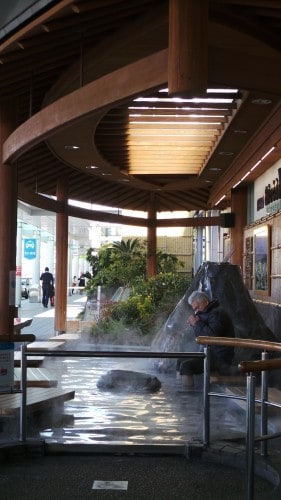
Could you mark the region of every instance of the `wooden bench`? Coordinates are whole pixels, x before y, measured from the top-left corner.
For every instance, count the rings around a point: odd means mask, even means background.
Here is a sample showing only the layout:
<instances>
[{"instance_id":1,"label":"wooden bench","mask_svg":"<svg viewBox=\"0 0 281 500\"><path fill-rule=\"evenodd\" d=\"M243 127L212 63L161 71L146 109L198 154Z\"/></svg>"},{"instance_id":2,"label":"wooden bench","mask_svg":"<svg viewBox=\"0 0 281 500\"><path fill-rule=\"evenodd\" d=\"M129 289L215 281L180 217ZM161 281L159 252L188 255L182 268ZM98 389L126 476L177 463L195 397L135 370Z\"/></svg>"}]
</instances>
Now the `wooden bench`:
<instances>
[{"instance_id":1,"label":"wooden bench","mask_svg":"<svg viewBox=\"0 0 281 500\"><path fill-rule=\"evenodd\" d=\"M28 344L27 348L28 350L37 351L45 351L54 350L64 345L65 343L65 341L36 341L29 344Z\"/></svg>"},{"instance_id":2,"label":"wooden bench","mask_svg":"<svg viewBox=\"0 0 281 500\"><path fill-rule=\"evenodd\" d=\"M236 386L231 387L227 387L224 389L226 394L228 395L241 396L246 397L246 387ZM276 403L281 404L281 391L275 388L268 388L268 400ZM246 410L247 406L246 400L233 399L234 402L243 409ZM260 399L260 387L256 387L255 394L256 399ZM275 412L276 408L268 406L268 412ZM255 408L259 409L260 405L258 403ZM280 409L277 410L280 412Z\"/></svg>"},{"instance_id":3,"label":"wooden bench","mask_svg":"<svg viewBox=\"0 0 281 500\"><path fill-rule=\"evenodd\" d=\"M30 367L40 367L43 362L45 358L44 356L27 356L27 366ZM21 366L21 351L15 351L14 354L14 366L17 367Z\"/></svg>"},{"instance_id":4,"label":"wooden bench","mask_svg":"<svg viewBox=\"0 0 281 500\"><path fill-rule=\"evenodd\" d=\"M50 373L46 368L39 368L27 367L27 387L56 387L58 383L57 379L53 376ZM21 368L14 368L14 386L16 389L20 388L21 376Z\"/></svg>"},{"instance_id":5,"label":"wooden bench","mask_svg":"<svg viewBox=\"0 0 281 500\"><path fill-rule=\"evenodd\" d=\"M57 342L64 341L68 341L79 340L81 337L81 333L66 333L62 334L55 336L49 338L49 341L53 341Z\"/></svg>"},{"instance_id":6,"label":"wooden bench","mask_svg":"<svg viewBox=\"0 0 281 500\"><path fill-rule=\"evenodd\" d=\"M245 374L227 375L222 375L217 372L211 372L210 377L210 381L211 383L215 383L221 385L239 386L240 385L244 386L246 383L246 378Z\"/></svg>"},{"instance_id":7,"label":"wooden bench","mask_svg":"<svg viewBox=\"0 0 281 500\"><path fill-rule=\"evenodd\" d=\"M58 410L63 408L64 402L75 398L75 391L65 390L58 388L43 388L31 387L27 389L27 415L30 415L34 413L52 409ZM0 416L16 416L20 410L21 398L21 393L10 393L8 394L0 394Z\"/></svg>"}]
</instances>

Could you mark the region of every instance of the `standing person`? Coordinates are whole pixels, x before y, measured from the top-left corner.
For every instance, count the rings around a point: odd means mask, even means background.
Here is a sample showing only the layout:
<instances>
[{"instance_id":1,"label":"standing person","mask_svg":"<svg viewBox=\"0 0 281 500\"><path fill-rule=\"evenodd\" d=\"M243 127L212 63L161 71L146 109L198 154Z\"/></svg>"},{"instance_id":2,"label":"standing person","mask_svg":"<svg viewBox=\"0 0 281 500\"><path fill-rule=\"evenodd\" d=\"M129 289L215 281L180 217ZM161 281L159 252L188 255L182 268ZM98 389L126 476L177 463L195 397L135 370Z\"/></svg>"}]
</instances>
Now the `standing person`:
<instances>
[{"instance_id":1,"label":"standing person","mask_svg":"<svg viewBox=\"0 0 281 500\"><path fill-rule=\"evenodd\" d=\"M81 287L80 290L80 294L83 294L83 289L85 286L85 277L84 273L81 273L80 276L78 284L79 287Z\"/></svg>"},{"instance_id":2,"label":"standing person","mask_svg":"<svg viewBox=\"0 0 281 500\"><path fill-rule=\"evenodd\" d=\"M49 272L49 268L45 266L45 270L46 271L41 274L40 281L42 281L42 301L43 307L47 308L48 307L48 303L50 296L51 290L54 284L54 279L52 273Z\"/></svg>"},{"instance_id":3,"label":"standing person","mask_svg":"<svg viewBox=\"0 0 281 500\"><path fill-rule=\"evenodd\" d=\"M52 285L50 285L49 293L50 303L51 307L54 307L55 303L55 288L53 283Z\"/></svg>"},{"instance_id":4,"label":"standing person","mask_svg":"<svg viewBox=\"0 0 281 500\"><path fill-rule=\"evenodd\" d=\"M72 296L74 293L74 289L77 285L77 278L78 277L74 276L72 282L72 288L73 286L72 291Z\"/></svg>"},{"instance_id":5,"label":"standing person","mask_svg":"<svg viewBox=\"0 0 281 500\"><path fill-rule=\"evenodd\" d=\"M190 296L188 301L194 312L188 319L188 324L192 326L194 331L195 336L235 337L234 327L231 318L221 305L217 299L213 300L204 292L195 291ZM234 348L230 346L210 346L211 356L211 370L216 370L222 374L230 373L230 368L234 354ZM193 374L202 374L204 370L204 360L200 358L190 358L186 359L179 359L177 363L177 370L181 377L183 385L193 388L194 382ZM204 346L200 345L200 352L204 351Z\"/></svg>"}]
</instances>

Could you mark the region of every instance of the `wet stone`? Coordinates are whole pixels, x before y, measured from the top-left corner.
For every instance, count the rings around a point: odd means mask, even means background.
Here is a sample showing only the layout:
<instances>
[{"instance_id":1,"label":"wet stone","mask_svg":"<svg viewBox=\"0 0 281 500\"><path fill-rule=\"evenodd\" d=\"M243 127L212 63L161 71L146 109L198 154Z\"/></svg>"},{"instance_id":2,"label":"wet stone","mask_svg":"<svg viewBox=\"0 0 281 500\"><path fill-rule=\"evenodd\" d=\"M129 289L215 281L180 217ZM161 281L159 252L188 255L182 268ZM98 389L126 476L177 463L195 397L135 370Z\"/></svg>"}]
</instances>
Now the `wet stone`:
<instances>
[{"instance_id":1,"label":"wet stone","mask_svg":"<svg viewBox=\"0 0 281 500\"><path fill-rule=\"evenodd\" d=\"M101 376L97 383L97 387L100 389L107 389L123 391L137 391L154 392L158 391L161 387L161 383L159 379L155 376L145 373L127 370L120 370L110 370L105 374Z\"/></svg>"}]
</instances>

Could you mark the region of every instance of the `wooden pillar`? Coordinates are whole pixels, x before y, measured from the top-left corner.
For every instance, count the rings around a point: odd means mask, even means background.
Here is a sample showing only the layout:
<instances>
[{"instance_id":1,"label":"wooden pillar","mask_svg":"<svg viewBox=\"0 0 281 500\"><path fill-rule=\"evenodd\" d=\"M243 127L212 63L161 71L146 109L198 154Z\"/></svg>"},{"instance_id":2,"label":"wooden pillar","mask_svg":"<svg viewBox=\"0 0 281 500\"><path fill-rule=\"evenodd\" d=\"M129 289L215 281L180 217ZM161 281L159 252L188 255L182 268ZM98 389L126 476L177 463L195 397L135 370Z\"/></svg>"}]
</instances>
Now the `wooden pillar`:
<instances>
[{"instance_id":1,"label":"wooden pillar","mask_svg":"<svg viewBox=\"0 0 281 500\"><path fill-rule=\"evenodd\" d=\"M58 334L66 332L67 310L67 280L68 258L68 216L64 208L67 204L68 188L68 183L66 178L62 178L58 180L57 187L57 201L62 202L62 211L56 215L56 263L55 286L56 293L55 296L55 330Z\"/></svg>"},{"instance_id":2,"label":"wooden pillar","mask_svg":"<svg viewBox=\"0 0 281 500\"><path fill-rule=\"evenodd\" d=\"M17 226L17 170L15 165L4 165L2 161L3 153L3 144L16 126L17 104L14 102L1 102L0 107L0 204L0 284L0 340L5 341L9 341L13 335L13 325L14 317L17 316L17 309L15 305L16 271L16 248Z\"/></svg>"},{"instance_id":3,"label":"wooden pillar","mask_svg":"<svg viewBox=\"0 0 281 500\"><path fill-rule=\"evenodd\" d=\"M233 253L231 259L231 263L239 266L243 269L243 244L244 228L247 223L247 189L245 186L244 188L236 189L232 191L231 198L231 210L235 215L235 227L230 229L230 245L233 249Z\"/></svg>"},{"instance_id":4,"label":"wooden pillar","mask_svg":"<svg viewBox=\"0 0 281 500\"><path fill-rule=\"evenodd\" d=\"M149 278L156 275L157 272L156 267L156 212L155 207L154 198L152 195L148 211L148 216L149 222L147 232L147 277Z\"/></svg>"},{"instance_id":5,"label":"wooden pillar","mask_svg":"<svg viewBox=\"0 0 281 500\"><path fill-rule=\"evenodd\" d=\"M193 95L202 95L206 94L208 74L208 0L170 0L169 5L169 38L168 61L168 86L170 95L184 96Z\"/></svg>"}]
</instances>

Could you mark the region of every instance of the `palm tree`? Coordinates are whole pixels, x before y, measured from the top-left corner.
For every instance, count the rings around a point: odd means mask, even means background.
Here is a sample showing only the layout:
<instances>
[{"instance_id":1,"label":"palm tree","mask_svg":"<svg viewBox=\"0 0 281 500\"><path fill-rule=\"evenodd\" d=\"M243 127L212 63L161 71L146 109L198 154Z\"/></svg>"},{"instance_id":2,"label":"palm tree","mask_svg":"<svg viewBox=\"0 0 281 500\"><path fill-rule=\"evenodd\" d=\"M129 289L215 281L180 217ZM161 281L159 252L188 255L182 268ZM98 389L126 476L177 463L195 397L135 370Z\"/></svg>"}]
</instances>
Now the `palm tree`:
<instances>
[{"instance_id":1,"label":"palm tree","mask_svg":"<svg viewBox=\"0 0 281 500\"><path fill-rule=\"evenodd\" d=\"M121 242L113 242L112 247L119 254L123 261L124 260L129 259L131 260L134 256L138 256L143 253L142 251L144 246L143 242L138 239L139 238L131 239L131 238L126 241L124 240L119 241Z\"/></svg>"}]
</instances>

